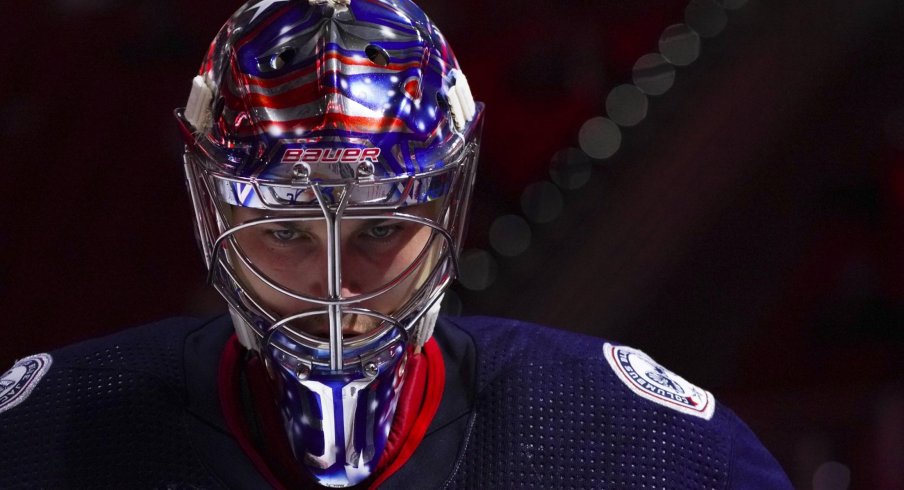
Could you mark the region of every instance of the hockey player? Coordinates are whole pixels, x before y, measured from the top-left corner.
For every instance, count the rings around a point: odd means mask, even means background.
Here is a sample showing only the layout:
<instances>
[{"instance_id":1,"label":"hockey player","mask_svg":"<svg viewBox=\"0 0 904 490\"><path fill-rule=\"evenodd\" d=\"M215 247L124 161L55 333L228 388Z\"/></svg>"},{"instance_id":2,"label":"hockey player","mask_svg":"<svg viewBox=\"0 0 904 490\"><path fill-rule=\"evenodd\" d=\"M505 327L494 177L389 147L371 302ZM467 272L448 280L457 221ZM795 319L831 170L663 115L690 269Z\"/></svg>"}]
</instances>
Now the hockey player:
<instances>
[{"instance_id":1,"label":"hockey player","mask_svg":"<svg viewBox=\"0 0 904 490\"><path fill-rule=\"evenodd\" d=\"M660 488L779 489L791 487L778 465L743 423L707 393L633 348L513 321L488 318L438 318L439 301L455 274L475 171L484 106L474 101L468 83L445 38L419 8L407 0L255 0L240 8L217 34L193 83L187 107L175 113L185 139L184 167L197 223L197 236L213 284L229 304L229 315L207 321L174 319L18 361L0 383L0 488L295 488L355 486L389 488Z\"/></svg>"}]
</instances>

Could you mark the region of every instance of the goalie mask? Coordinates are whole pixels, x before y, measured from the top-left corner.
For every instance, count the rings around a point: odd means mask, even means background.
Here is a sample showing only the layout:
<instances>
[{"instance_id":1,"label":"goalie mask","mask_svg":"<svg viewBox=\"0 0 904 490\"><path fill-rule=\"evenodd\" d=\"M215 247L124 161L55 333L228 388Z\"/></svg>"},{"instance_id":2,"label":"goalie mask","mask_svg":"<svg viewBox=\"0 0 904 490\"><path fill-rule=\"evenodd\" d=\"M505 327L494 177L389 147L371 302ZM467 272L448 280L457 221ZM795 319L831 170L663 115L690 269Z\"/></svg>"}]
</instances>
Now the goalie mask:
<instances>
[{"instance_id":1,"label":"goalie mask","mask_svg":"<svg viewBox=\"0 0 904 490\"><path fill-rule=\"evenodd\" d=\"M287 437L298 464L325 486L351 486L370 476L384 450L402 385L405 360L430 337L444 289L454 277L475 170L482 114L444 37L419 8L407 0L261 0L243 5L217 34L195 80L186 108L175 111L186 140L185 169L196 218L198 239L208 265L211 282L228 302L240 343L261 356L273 384Z\"/></svg>"}]
</instances>

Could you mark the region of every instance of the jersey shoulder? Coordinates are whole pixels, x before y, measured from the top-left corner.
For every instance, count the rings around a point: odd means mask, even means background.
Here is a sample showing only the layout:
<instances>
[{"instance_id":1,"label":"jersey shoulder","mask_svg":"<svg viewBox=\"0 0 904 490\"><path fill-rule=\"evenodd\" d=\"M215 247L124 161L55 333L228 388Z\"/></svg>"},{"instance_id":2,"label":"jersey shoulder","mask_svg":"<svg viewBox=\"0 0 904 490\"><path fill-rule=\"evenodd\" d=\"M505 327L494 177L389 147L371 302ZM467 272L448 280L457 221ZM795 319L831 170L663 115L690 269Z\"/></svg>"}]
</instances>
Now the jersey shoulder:
<instances>
[{"instance_id":1,"label":"jersey shoulder","mask_svg":"<svg viewBox=\"0 0 904 490\"><path fill-rule=\"evenodd\" d=\"M193 457L185 433L185 410L191 396L184 367L187 348L195 333L206 329L218 337L223 328L214 322L185 318L174 318L89 340L20 360L0 380L0 400L7 400L0 408L0 458L11 471L0 472L0 488L73 486L110 487L129 481L165 486L171 483L196 482L215 488L203 473L191 469ZM172 482L155 478L168 473L175 476ZM216 365L215 352L207 362ZM17 387L19 392L8 397Z\"/></svg>"},{"instance_id":2,"label":"jersey shoulder","mask_svg":"<svg viewBox=\"0 0 904 490\"><path fill-rule=\"evenodd\" d=\"M782 470L744 423L709 393L661 365L640 350L594 337L506 319L478 317L446 319L473 337L476 354L476 418L468 457L473 457L472 464L462 465L457 482L464 487L490 477L502 484L513 479L553 487L578 483L581 487L634 488L653 481L670 481L666 488L791 488ZM486 471L486 464L498 464L492 471Z\"/></svg>"},{"instance_id":3,"label":"jersey shoulder","mask_svg":"<svg viewBox=\"0 0 904 490\"><path fill-rule=\"evenodd\" d=\"M83 404L70 404L71 397L59 398L60 392L48 387L63 382L87 396L92 395L89 399L99 403L109 397L129 390L133 385L124 381L137 377L149 377L157 384L176 388L184 382L184 370L182 361L185 340L193 332L203 327L205 322L189 318L174 318L127 329L105 336L83 341L48 352L37 354L18 360L3 376L1 384L0 414L20 412L19 405L28 406L50 394L54 395L56 409L77 408Z\"/></svg>"},{"instance_id":4,"label":"jersey shoulder","mask_svg":"<svg viewBox=\"0 0 904 490\"><path fill-rule=\"evenodd\" d=\"M209 320L186 317L174 317L143 325L129 328L104 336L79 342L50 352L58 369L92 369L121 371L151 375L168 384L175 385L181 384L184 378L183 354L186 341L192 334L216 324L218 319Z\"/></svg>"},{"instance_id":5,"label":"jersey shoulder","mask_svg":"<svg viewBox=\"0 0 904 490\"><path fill-rule=\"evenodd\" d=\"M630 393L641 399L677 412L706 420L713 419L717 402L710 392L693 384L681 376L661 365L641 350L594 337L514 320L484 317L450 319L452 323L468 333L474 340L478 365L477 391L482 391L499 378L517 379L516 373L530 374L524 381L534 387L560 385L587 383L590 379L605 381L611 388L605 393ZM547 378L543 373L563 373L573 371L584 374L571 378L554 374ZM607 399L610 405L623 398Z\"/></svg>"}]
</instances>

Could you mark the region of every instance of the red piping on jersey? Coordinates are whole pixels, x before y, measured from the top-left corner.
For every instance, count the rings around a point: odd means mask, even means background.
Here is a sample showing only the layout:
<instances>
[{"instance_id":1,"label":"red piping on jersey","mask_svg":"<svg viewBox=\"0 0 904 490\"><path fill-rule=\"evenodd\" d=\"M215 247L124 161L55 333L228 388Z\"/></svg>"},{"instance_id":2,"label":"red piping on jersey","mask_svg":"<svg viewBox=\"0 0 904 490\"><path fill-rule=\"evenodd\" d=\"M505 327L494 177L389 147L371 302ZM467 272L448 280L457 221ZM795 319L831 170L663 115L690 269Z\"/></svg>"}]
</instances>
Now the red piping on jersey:
<instances>
[{"instance_id":1,"label":"red piping on jersey","mask_svg":"<svg viewBox=\"0 0 904 490\"><path fill-rule=\"evenodd\" d=\"M425 357L422 353L412 353L408 358L405 365L404 380L391 427L391 431L385 445L383 454L374 471L374 480L393 462L412 428L423 403L427 369Z\"/></svg>"},{"instance_id":2,"label":"red piping on jersey","mask_svg":"<svg viewBox=\"0 0 904 490\"><path fill-rule=\"evenodd\" d=\"M250 439L249 435L251 431L241 411L242 404L239 398L240 391L237 385L240 379L239 374L242 364L240 360L243 353L243 349L234 333L226 344L220 359L218 374L218 386L220 405L228 428L239 444L241 448L264 478L275 489L282 490L286 488L272 472Z\"/></svg>"},{"instance_id":3,"label":"red piping on jersey","mask_svg":"<svg viewBox=\"0 0 904 490\"><path fill-rule=\"evenodd\" d=\"M388 468L377 476L368 489L375 489L403 466L410 458L420 444L440 405L445 385L445 369L442 354L435 340L431 338L424 346L423 354L426 362L426 375L424 399L407 435L401 438L402 443L396 455L387 454L387 460L392 461Z\"/></svg>"}]
</instances>

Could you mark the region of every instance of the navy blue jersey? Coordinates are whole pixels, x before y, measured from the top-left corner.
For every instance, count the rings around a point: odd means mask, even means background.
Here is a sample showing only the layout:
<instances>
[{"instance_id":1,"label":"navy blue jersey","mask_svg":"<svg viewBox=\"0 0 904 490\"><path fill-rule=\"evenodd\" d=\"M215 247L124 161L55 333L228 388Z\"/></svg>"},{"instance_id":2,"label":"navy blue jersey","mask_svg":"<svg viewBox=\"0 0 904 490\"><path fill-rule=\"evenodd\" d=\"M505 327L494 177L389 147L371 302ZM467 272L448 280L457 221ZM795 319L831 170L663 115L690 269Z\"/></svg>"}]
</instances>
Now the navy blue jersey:
<instances>
[{"instance_id":1,"label":"navy blue jersey","mask_svg":"<svg viewBox=\"0 0 904 490\"><path fill-rule=\"evenodd\" d=\"M382 483L381 488L548 488L791 489L784 473L747 427L708 393L661 366L639 351L593 338L513 321L491 318L440 318L435 335L445 363L446 384L440 406L423 440L408 462ZM233 332L227 316L208 321L172 319L21 360L0 381L0 488L267 488L267 484L228 429L219 406L217 374L221 352Z\"/></svg>"}]
</instances>

